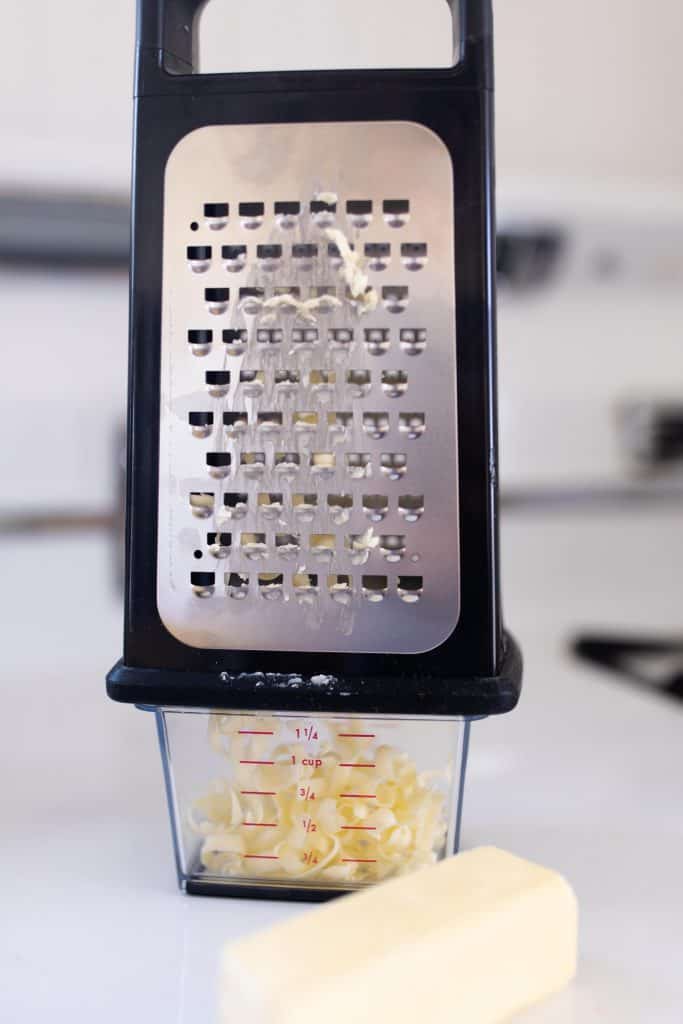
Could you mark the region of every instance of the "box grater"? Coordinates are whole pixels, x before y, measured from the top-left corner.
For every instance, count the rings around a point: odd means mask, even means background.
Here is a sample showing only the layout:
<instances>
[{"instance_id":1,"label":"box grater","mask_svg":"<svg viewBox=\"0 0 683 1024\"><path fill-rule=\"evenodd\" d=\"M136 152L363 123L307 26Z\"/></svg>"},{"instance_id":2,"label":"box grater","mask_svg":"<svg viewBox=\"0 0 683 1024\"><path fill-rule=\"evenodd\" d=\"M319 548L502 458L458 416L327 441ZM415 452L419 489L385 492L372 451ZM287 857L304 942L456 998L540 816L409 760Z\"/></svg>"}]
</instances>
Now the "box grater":
<instances>
[{"instance_id":1,"label":"box grater","mask_svg":"<svg viewBox=\"0 0 683 1024\"><path fill-rule=\"evenodd\" d=\"M491 17L488 2L454 3L454 67L440 69L195 75L193 45L201 2L139 2L131 311L127 591L124 656L107 678L110 697L156 709L165 761L180 878L188 891L323 892L367 883L416 863L403 852L381 868L342 869L343 863L372 864L372 857L343 858L344 845L330 829L373 830L328 816L330 847L311 864L307 845L286 846L284 794L329 789L329 760L366 769L366 788L376 788L404 763L412 730L423 736L409 763L421 768L430 745L455 751L470 718L509 711L519 698L520 654L500 622L497 557L493 247ZM239 805L237 820L202 818L197 849L183 836L194 798L170 773L184 759L188 778L207 770L193 735L200 720L230 761L230 777L219 783ZM442 855L456 843L462 761L449 778L444 825L428 856ZM275 828L282 852L249 855L240 828ZM355 786L346 778L336 798L364 820ZM274 783L265 769L281 767L283 748L296 768ZM248 799L257 799L256 816L276 819L245 822ZM398 817L398 804L387 830L413 827ZM205 847L218 828L218 861Z\"/></svg>"}]
</instances>

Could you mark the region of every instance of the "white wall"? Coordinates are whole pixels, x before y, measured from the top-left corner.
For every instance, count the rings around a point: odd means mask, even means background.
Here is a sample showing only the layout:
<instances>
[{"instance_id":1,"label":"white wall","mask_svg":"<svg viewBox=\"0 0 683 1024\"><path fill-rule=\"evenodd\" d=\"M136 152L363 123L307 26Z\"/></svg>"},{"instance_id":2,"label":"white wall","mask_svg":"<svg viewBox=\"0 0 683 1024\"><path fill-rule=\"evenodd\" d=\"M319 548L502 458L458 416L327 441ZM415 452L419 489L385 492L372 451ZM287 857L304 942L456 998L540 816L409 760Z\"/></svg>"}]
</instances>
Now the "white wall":
<instances>
[{"instance_id":1,"label":"white wall","mask_svg":"<svg viewBox=\"0 0 683 1024\"><path fill-rule=\"evenodd\" d=\"M497 42L498 163L500 176L579 178L587 182L616 180L666 186L683 191L683 132L681 128L683 13L682 0L494 0Z\"/></svg>"},{"instance_id":2,"label":"white wall","mask_svg":"<svg viewBox=\"0 0 683 1024\"><path fill-rule=\"evenodd\" d=\"M500 178L578 177L586 181L621 179L680 188L683 177L683 143L679 107L682 85L679 58L683 43L683 4L678 0L571 0L495 0L498 72L498 161ZM0 106L3 143L0 159L0 183L71 182L85 187L126 189L128 183L134 0L105 4L95 0L69 0L68 5L38 0L24 4L3 5L4 46ZM437 64L448 50L446 8L434 0L300 0L293 35L313 65L320 62L320 52L334 44L361 55L381 47L406 60L434 49ZM224 52L228 65L245 66L247 47L259 52L264 65L282 66L287 6L276 0L240 5L231 0L214 0L206 15L211 37L209 59L214 66ZM346 16L338 35L330 27L343 10L354 15L355 35Z\"/></svg>"}]
</instances>

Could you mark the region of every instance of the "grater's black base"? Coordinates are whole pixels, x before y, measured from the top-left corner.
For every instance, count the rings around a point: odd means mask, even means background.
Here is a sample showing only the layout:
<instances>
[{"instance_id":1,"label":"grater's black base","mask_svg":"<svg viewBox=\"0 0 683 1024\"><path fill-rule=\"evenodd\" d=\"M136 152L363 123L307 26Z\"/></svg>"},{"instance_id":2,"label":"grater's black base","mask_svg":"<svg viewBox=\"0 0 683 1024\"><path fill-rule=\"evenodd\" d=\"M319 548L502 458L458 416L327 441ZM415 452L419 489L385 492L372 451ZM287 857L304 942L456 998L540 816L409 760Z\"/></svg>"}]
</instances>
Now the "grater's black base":
<instances>
[{"instance_id":1,"label":"grater's black base","mask_svg":"<svg viewBox=\"0 0 683 1024\"><path fill-rule=\"evenodd\" d=\"M267 710L369 714L388 714L478 717L501 714L512 710L519 700L522 678L522 655L513 637L506 633L499 674L489 677L433 676L421 674L351 676L342 674L313 676L254 672L233 674L216 669L215 673L128 667L120 660L107 675L107 693L115 701L152 706L217 708L240 710Z\"/></svg>"}]
</instances>

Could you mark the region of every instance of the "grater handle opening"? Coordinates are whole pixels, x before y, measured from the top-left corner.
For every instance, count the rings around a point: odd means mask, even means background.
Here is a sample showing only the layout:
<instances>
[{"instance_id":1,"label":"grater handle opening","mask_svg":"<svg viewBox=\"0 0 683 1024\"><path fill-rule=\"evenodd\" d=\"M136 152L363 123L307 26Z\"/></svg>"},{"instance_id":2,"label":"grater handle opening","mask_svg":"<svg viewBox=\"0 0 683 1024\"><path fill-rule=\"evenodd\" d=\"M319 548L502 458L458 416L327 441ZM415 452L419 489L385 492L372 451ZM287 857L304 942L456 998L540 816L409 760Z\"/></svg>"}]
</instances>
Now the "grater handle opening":
<instances>
[{"instance_id":1,"label":"grater handle opening","mask_svg":"<svg viewBox=\"0 0 683 1024\"><path fill-rule=\"evenodd\" d=\"M162 66L169 73L179 75L199 75L199 20L204 9L211 0L137 0L137 50L153 50L163 55ZM484 42L484 53L489 50L489 43L492 36L492 0L445 0L452 13L454 52L454 67L473 56L475 62L478 58L477 51Z\"/></svg>"}]
</instances>

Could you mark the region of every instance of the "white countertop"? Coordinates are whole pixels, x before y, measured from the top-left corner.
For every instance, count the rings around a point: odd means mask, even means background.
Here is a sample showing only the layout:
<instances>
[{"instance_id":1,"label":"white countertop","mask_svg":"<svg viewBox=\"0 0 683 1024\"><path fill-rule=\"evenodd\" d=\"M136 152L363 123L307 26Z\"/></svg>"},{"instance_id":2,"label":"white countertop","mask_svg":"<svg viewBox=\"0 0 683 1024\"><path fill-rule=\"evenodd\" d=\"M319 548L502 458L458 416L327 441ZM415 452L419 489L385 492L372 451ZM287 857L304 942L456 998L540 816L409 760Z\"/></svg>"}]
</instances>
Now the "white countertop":
<instances>
[{"instance_id":1,"label":"white countertop","mask_svg":"<svg viewBox=\"0 0 683 1024\"><path fill-rule=\"evenodd\" d=\"M183 897L176 888L153 717L107 701L102 677L120 651L120 615L111 580L111 552L94 537L3 541L4 711L0 724L2 929L0 935L0 1017L9 1022L161 1022L213 1024L215 1017L215 968L221 943L307 909L287 904ZM522 704L512 716L475 724L465 808L464 846L493 843L562 870L577 889L581 908L581 962L579 979L568 991L523 1016L524 1024L679 1024L683 1002L683 926L683 707L629 688L625 683L569 660L566 639L582 625L677 631L681 629L682 509L658 512L510 518L503 531L507 616L525 648L526 676Z\"/></svg>"}]
</instances>

